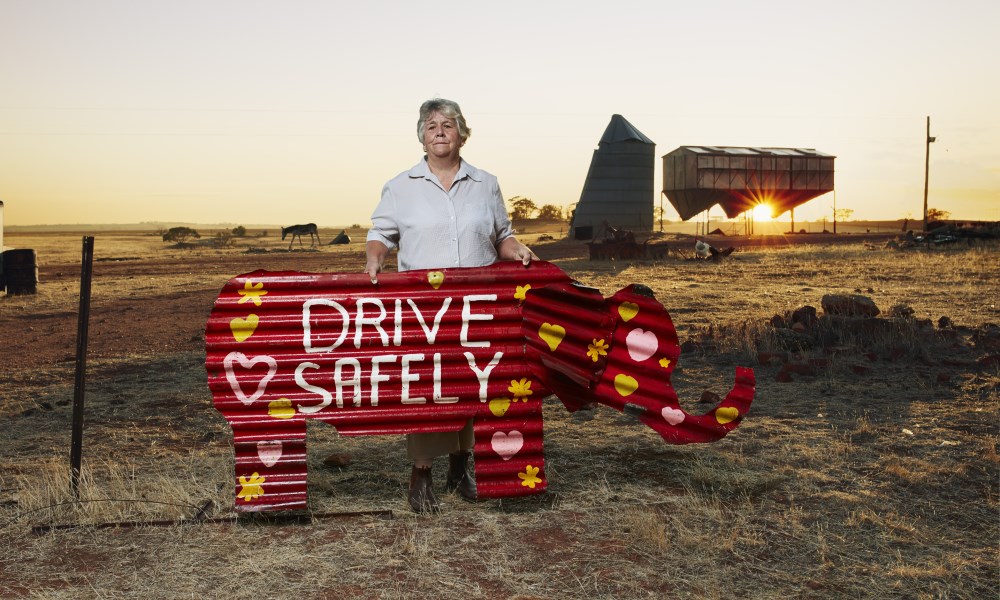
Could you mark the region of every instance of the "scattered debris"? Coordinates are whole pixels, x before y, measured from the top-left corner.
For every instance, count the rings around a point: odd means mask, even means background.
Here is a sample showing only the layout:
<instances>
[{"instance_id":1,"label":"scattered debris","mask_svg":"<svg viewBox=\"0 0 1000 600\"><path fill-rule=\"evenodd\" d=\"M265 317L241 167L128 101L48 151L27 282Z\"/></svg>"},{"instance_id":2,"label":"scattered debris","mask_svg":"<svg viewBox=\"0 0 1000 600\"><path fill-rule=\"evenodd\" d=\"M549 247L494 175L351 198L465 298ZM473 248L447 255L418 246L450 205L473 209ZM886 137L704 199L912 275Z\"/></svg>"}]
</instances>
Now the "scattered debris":
<instances>
[{"instance_id":1,"label":"scattered debris","mask_svg":"<svg viewBox=\"0 0 1000 600\"><path fill-rule=\"evenodd\" d=\"M706 403L714 405L721 403L722 399L718 394L713 392L709 390L704 390L702 395L698 402L701 403Z\"/></svg>"},{"instance_id":2,"label":"scattered debris","mask_svg":"<svg viewBox=\"0 0 1000 600\"><path fill-rule=\"evenodd\" d=\"M351 237L347 234L345 229L342 229L340 233L331 240L327 245L342 245L351 243Z\"/></svg>"},{"instance_id":3,"label":"scattered debris","mask_svg":"<svg viewBox=\"0 0 1000 600\"><path fill-rule=\"evenodd\" d=\"M987 324L976 330L972 336L972 340L977 349L987 352L1000 352L1000 326L993 324Z\"/></svg>"},{"instance_id":4,"label":"scattered debris","mask_svg":"<svg viewBox=\"0 0 1000 600\"><path fill-rule=\"evenodd\" d=\"M348 466L353 463L352 455L340 453L335 453L330 455L323 460L323 464L329 467L336 468L343 468Z\"/></svg>"},{"instance_id":5,"label":"scattered debris","mask_svg":"<svg viewBox=\"0 0 1000 600\"><path fill-rule=\"evenodd\" d=\"M695 257L699 259L709 259L718 262L732 254L736 249L731 246L723 249L719 249L701 240L696 238L695 249Z\"/></svg>"},{"instance_id":6,"label":"scattered debris","mask_svg":"<svg viewBox=\"0 0 1000 600\"><path fill-rule=\"evenodd\" d=\"M613 227L605 221L600 231L603 231L603 239L596 241L597 235L588 243L589 255L590 260L645 259L645 258L660 259L667 257L669 247L665 244L650 244L649 239L639 244L633 231Z\"/></svg>"},{"instance_id":7,"label":"scattered debris","mask_svg":"<svg viewBox=\"0 0 1000 600\"><path fill-rule=\"evenodd\" d=\"M857 316L874 317L880 314L880 310L871 299L865 296L855 294L853 295L830 294L822 296L821 303L823 309L826 314L837 315Z\"/></svg>"},{"instance_id":8,"label":"scattered debris","mask_svg":"<svg viewBox=\"0 0 1000 600\"><path fill-rule=\"evenodd\" d=\"M911 230L896 240L892 240L885 244L885 248L890 249L903 250L923 247L926 248L951 245L963 240L970 246L978 240L993 240L1000 239L1000 222L979 222L977 223L936 223L931 225L938 225L929 232L918 234Z\"/></svg>"}]
</instances>

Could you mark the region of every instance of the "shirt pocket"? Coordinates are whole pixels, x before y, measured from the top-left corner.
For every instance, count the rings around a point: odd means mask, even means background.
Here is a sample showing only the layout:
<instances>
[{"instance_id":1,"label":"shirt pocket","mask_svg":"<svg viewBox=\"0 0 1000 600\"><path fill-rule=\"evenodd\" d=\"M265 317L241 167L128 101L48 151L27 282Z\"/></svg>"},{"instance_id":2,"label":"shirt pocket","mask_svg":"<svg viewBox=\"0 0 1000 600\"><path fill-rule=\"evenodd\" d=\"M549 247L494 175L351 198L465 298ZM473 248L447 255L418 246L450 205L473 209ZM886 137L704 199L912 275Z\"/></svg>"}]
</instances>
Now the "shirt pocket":
<instances>
[{"instance_id":1,"label":"shirt pocket","mask_svg":"<svg viewBox=\"0 0 1000 600\"><path fill-rule=\"evenodd\" d=\"M495 221L491 208L486 202L481 201L479 202L468 202L464 208L460 224L465 233L472 235L477 239L485 241L491 245L496 236Z\"/></svg>"}]
</instances>

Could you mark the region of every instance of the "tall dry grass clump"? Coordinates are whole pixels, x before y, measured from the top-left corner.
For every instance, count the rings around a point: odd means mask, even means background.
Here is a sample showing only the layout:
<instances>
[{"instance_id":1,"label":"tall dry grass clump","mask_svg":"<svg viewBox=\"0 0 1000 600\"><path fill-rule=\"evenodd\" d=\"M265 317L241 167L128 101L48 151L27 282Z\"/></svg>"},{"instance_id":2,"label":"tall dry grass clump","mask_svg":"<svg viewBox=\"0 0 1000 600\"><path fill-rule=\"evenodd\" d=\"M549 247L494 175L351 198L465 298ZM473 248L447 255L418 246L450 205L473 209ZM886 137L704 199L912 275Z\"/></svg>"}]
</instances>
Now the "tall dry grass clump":
<instances>
[{"instance_id":1,"label":"tall dry grass clump","mask_svg":"<svg viewBox=\"0 0 1000 600\"><path fill-rule=\"evenodd\" d=\"M18 510L10 518L17 521L27 520L34 524L59 525L95 525L115 523L139 523L151 521L178 520L192 517L206 501L205 497L194 498L187 482L160 472L145 472L134 464L108 460L83 465L78 484L78 497L74 495L70 470L64 462L51 460L42 464L31 476L21 475L17 477L18 495Z\"/></svg>"}]
</instances>

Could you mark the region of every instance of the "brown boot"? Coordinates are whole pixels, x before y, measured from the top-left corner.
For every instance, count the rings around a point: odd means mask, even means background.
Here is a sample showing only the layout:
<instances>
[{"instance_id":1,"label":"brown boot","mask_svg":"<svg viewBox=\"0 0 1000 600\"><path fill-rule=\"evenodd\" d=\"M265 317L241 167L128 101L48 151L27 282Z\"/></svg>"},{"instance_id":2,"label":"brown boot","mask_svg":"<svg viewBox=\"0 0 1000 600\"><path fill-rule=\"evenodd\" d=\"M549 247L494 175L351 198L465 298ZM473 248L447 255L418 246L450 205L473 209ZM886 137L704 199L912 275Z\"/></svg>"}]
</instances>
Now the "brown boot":
<instances>
[{"instance_id":1,"label":"brown boot","mask_svg":"<svg viewBox=\"0 0 1000 600\"><path fill-rule=\"evenodd\" d=\"M432 484L431 467L421 468L413 466L411 473L408 496L409 503L412 510L417 513L430 512L437 512L439 508L438 503L433 493Z\"/></svg>"},{"instance_id":2,"label":"brown boot","mask_svg":"<svg viewBox=\"0 0 1000 600\"><path fill-rule=\"evenodd\" d=\"M464 500L472 502L476 501L478 496L476 485L473 475L470 469L469 460L472 451L464 451L459 453L449 454L449 468L446 481L446 489L450 492L457 489L459 494Z\"/></svg>"}]
</instances>

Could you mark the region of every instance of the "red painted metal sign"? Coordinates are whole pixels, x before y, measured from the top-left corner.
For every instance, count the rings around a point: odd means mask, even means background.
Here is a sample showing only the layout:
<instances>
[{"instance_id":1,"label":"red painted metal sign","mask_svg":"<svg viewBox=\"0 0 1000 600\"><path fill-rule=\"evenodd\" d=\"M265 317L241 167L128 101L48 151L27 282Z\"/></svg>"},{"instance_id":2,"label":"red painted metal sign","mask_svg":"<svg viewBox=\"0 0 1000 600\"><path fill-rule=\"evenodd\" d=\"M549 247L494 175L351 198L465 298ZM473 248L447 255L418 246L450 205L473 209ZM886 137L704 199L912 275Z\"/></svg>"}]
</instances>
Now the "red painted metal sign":
<instances>
[{"instance_id":1,"label":"red painted metal sign","mask_svg":"<svg viewBox=\"0 0 1000 600\"><path fill-rule=\"evenodd\" d=\"M334 426L343 435L389 434L457 430L473 418L476 442L474 450L478 494L483 498L532 494L546 490L542 430L542 399L554 391L572 411L589 402L599 402L636 415L671 443L715 441L737 426L753 399L754 381L751 369L738 369L735 387L720 405L702 417L682 412L669 380L680 352L668 312L640 286L629 286L607 301L597 291L572 284L568 276L552 264L536 261L526 268L518 263L498 263L490 267L381 274L376 286L363 274L326 274L258 271L233 278L223 289L209 317L206 332L208 382L217 408L233 428L236 459L237 511L301 509L306 507L306 418L318 419Z\"/></svg>"}]
</instances>

